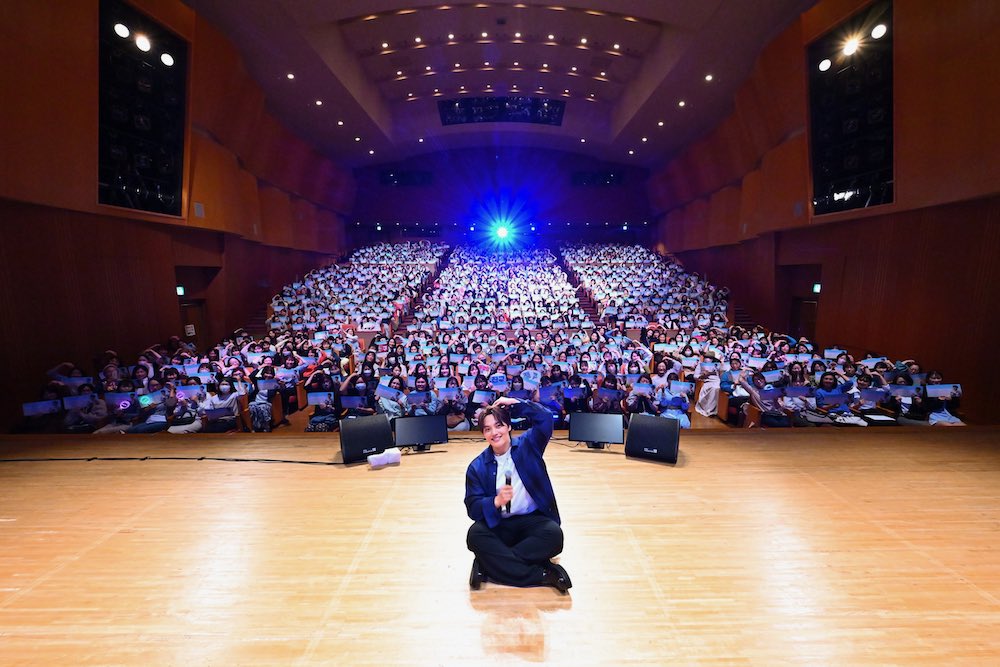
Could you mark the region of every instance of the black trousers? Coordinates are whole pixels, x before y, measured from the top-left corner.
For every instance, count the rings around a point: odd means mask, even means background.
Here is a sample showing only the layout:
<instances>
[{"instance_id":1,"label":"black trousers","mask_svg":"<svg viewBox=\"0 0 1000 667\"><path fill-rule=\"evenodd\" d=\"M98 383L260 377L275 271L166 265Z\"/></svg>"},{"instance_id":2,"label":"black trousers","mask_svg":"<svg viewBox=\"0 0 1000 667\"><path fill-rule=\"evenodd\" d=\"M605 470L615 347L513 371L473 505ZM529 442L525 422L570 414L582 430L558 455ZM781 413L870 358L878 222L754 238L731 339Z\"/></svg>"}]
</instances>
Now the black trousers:
<instances>
[{"instance_id":1,"label":"black trousers","mask_svg":"<svg viewBox=\"0 0 1000 667\"><path fill-rule=\"evenodd\" d=\"M491 530L484 521L477 521L468 529L467 546L478 558L484 572L489 579L498 583L514 586L533 586L541 584L544 567L552 557L560 553L563 547L563 531L559 525L539 512L526 515L519 515L501 520L500 524Z\"/></svg>"}]
</instances>

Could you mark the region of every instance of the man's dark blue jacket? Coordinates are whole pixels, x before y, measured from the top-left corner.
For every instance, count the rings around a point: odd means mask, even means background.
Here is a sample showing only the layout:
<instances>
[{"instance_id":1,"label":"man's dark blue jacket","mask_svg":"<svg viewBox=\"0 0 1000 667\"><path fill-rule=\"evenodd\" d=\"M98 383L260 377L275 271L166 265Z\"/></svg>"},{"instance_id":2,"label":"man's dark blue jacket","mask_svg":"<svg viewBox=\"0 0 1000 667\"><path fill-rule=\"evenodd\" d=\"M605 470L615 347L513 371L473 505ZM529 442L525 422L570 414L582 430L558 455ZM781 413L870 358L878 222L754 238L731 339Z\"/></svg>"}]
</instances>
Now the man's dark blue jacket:
<instances>
[{"instance_id":1,"label":"man's dark blue jacket","mask_svg":"<svg viewBox=\"0 0 1000 667\"><path fill-rule=\"evenodd\" d=\"M511 456L524 486L537 506L540 512L559 524L560 520L553 489L542 457L553 431L552 413L544 407L534 402L520 402L509 407L512 418L526 417L531 427L524 433L512 439ZM488 446L481 454L471 462L467 469L465 502L469 517L475 521L484 521L491 528L496 527L501 520L500 510L495 507L497 464L492 448Z\"/></svg>"}]
</instances>

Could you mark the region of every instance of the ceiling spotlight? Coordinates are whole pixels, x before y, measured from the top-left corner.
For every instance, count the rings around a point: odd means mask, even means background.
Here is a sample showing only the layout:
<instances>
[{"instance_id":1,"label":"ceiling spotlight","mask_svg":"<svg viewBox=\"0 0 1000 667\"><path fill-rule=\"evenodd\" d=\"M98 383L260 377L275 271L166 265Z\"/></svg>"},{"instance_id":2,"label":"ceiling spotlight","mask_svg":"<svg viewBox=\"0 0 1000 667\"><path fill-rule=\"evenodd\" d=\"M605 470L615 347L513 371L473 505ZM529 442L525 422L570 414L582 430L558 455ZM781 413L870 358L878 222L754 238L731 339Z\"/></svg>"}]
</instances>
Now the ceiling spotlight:
<instances>
[{"instance_id":1,"label":"ceiling spotlight","mask_svg":"<svg viewBox=\"0 0 1000 667\"><path fill-rule=\"evenodd\" d=\"M856 37L848 40L845 44L843 48L843 55L848 56L853 55L858 49L860 45L860 40Z\"/></svg>"},{"instance_id":2,"label":"ceiling spotlight","mask_svg":"<svg viewBox=\"0 0 1000 667\"><path fill-rule=\"evenodd\" d=\"M582 143L586 143L586 139L585 138L581 138L580 141Z\"/></svg>"},{"instance_id":3,"label":"ceiling spotlight","mask_svg":"<svg viewBox=\"0 0 1000 667\"><path fill-rule=\"evenodd\" d=\"M440 89L436 88L434 89L434 93L438 93Z\"/></svg>"},{"instance_id":4,"label":"ceiling spotlight","mask_svg":"<svg viewBox=\"0 0 1000 667\"><path fill-rule=\"evenodd\" d=\"M338 126L342 126L344 125L344 121L342 120L338 120L337 123Z\"/></svg>"},{"instance_id":5,"label":"ceiling spotlight","mask_svg":"<svg viewBox=\"0 0 1000 667\"><path fill-rule=\"evenodd\" d=\"M536 88L539 90L543 90L543 86L540 85Z\"/></svg>"},{"instance_id":6,"label":"ceiling spotlight","mask_svg":"<svg viewBox=\"0 0 1000 667\"><path fill-rule=\"evenodd\" d=\"M368 152L369 155L374 155L375 151L372 149L371 148Z\"/></svg>"},{"instance_id":7,"label":"ceiling spotlight","mask_svg":"<svg viewBox=\"0 0 1000 667\"><path fill-rule=\"evenodd\" d=\"M826 72L831 68L832 64L831 59L824 59L819 63L818 67L821 72Z\"/></svg>"},{"instance_id":8,"label":"ceiling spotlight","mask_svg":"<svg viewBox=\"0 0 1000 667\"><path fill-rule=\"evenodd\" d=\"M419 37L415 37L414 41L416 44L420 44L422 41L421 37L417 36Z\"/></svg>"},{"instance_id":9,"label":"ceiling spotlight","mask_svg":"<svg viewBox=\"0 0 1000 667\"><path fill-rule=\"evenodd\" d=\"M543 69L548 69L548 63L543 63L542 68Z\"/></svg>"},{"instance_id":10,"label":"ceiling spotlight","mask_svg":"<svg viewBox=\"0 0 1000 667\"><path fill-rule=\"evenodd\" d=\"M606 72L603 71L600 73L601 77L606 77Z\"/></svg>"},{"instance_id":11,"label":"ceiling spotlight","mask_svg":"<svg viewBox=\"0 0 1000 667\"><path fill-rule=\"evenodd\" d=\"M628 152L629 155L634 155L635 151L631 149Z\"/></svg>"},{"instance_id":12,"label":"ceiling spotlight","mask_svg":"<svg viewBox=\"0 0 1000 667\"><path fill-rule=\"evenodd\" d=\"M578 68L575 66L574 66L570 68L572 72L576 72Z\"/></svg>"},{"instance_id":13,"label":"ceiling spotlight","mask_svg":"<svg viewBox=\"0 0 1000 667\"><path fill-rule=\"evenodd\" d=\"M292 80L296 77L295 76L293 73L289 73L286 75L287 79Z\"/></svg>"},{"instance_id":14,"label":"ceiling spotlight","mask_svg":"<svg viewBox=\"0 0 1000 667\"><path fill-rule=\"evenodd\" d=\"M481 35L482 38L488 38L488 33L486 32L482 32Z\"/></svg>"},{"instance_id":15,"label":"ceiling spotlight","mask_svg":"<svg viewBox=\"0 0 1000 667\"><path fill-rule=\"evenodd\" d=\"M453 33L449 33L448 35L448 39L450 40L454 40L455 38L454 34Z\"/></svg>"},{"instance_id":16,"label":"ceiling spotlight","mask_svg":"<svg viewBox=\"0 0 1000 667\"><path fill-rule=\"evenodd\" d=\"M484 66L488 67L490 66L490 62L489 61L485 61L484 64Z\"/></svg>"},{"instance_id":17,"label":"ceiling spotlight","mask_svg":"<svg viewBox=\"0 0 1000 667\"><path fill-rule=\"evenodd\" d=\"M163 53L160 58L162 63L168 67L173 66L174 62L174 58L168 53Z\"/></svg>"},{"instance_id":18,"label":"ceiling spotlight","mask_svg":"<svg viewBox=\"0 0 1000 667\"><path fill-rule=\"evenodd\" d=\"M872 39L879 39L884 36L887 32L887 26L884 24L878 24L872 29L871 34ZM116 30L117 32L117 25Z\"/></svg>"},{"instance_id":19,"label":"ceiling spotlight","mask_svg":"<svg viewBox=\"0 0 1000 667\"><path fill-rule=\"evenodd\" d=\"M620 44L616 43L613 45L613 49L617 51L620 50Z\"/></svg>"},{"instance_id":20,"label":"ceiling spotlight","mask_svg":"<svg viewBox=\"0 0 1000 667\"><path fill-rule=\"evenodd\" d=\"M626 222L624 225L623 223L622 230L624 231L628 231L628 225Z\"/></svg>"},{"instance_id":21,"label":"ceiling spotlight","mask_svg":"<svg viewBox=\"0 0 1000 667\"><path fill-rule=\"evenodd\" d=\"M130 35L130 31L127 26L121 23L116 23L114 27L114 31L118 36L122 38L126 38Z\"/></svg>"},{"instance_id":22,"label":"ceiling spotlight","mask_svg":"<svg viewBox=\"0 0 1000 667\"><path fill-rule=\"evenodd\" d=\"M409 92L408 95L410 97L412 97L414 94L411 92Z\"/></svg>"},{"instance_id":23,"label":"ceiling spotlight","mask_svg":"<svg viewBox=\"0 0 1000 667\"><path fill-rule=\"evenodd\" d=\"M361 137L357 136L354 138L355 142L359 142L361 141Z\"/></svg>"},{"instance_id":24,"label":"ceiling spotlight","mask_svg":"<svg viewBox=\"0 0 1000 667\"><path fill-rule=\"evenodd\" d=\"M580 42L582 45L586 45L588 40L586 39L588 38L585 37L581 38Z\"/></svg>"},{"instance_id":25,"label":"ceiling spotlight","mask_svg":"<svg viewBox=\"0 0 1000 667\"><path fill-rule=\"evenodd\" d=\"M401 70L397 70L396 75L398 76L402 76L402 74L403 74Z\"/></svg>"},{"instance_id":26,"label":"ceiling spotlight","mask_svg":"<svg viewBox=\"0 0 1000 667\"><path fill-rule=\"evenodd\" d=\"M520 32L516 32L515 34L515 38L519 39L521 38L521 34Z\"/></svg>"},{"instance_id":27,"label":"ceiling spotlight","mask_svg":"<svg viewBox=\"0 0 1000 667\"><path fill-rule=\"evenodd\" d=\"M323 103L322 100L316 100L315 102L316 106L322 106Z\"/></svg>"},{"instance_id":28,"label":"ceiling spotlight","mask_svg":"<svg viewBox=\"0 0 1000 667\"><path fill-rule=\"evenodd\" d=\"M382 49L387 49L389 48L389 44L387 42L383 42L381 46L382 46Z\"/></svg>"},{"instance_id":29,"label":"ceiling spotlight","mask_svg":"<svg viewBox=\"0 0 1000 667\"><path fill-rule=\"evenodd\" d=\"M456 62L454 66L456 69L459 68L460 68L460 63Z\"/></svg>"},{"instance_id":30,"label":"ceiling spotlight","mask_svg":"<svg viewBox=\"0 0 1000 667\"><path fill-rule=\"evenodd\" d=\"M151 43L148 37L141 34L137 34L135 39L136 45L140 50L144 52L148 52L151 48Z\"/></svg>"},{"instance_id":31,"label":"ceiling spotlight","mask_svg":"<svg viewBox=\"0 0 1000 667\"><path fill-rule=\"evenodd\" d=\"M465 85L461 85L460 88L460 90L465 90Z\"/></svg>"},{"instance_id":32,"label":"ceiling spotlight","mask_svg":"<svg viewBox=\"0 0 1000 667\"><path fill-rule=\"evenodd\" d=\"M425 67L425 71L431 71L432 67L429 65Z\"/></svg>"},{"instance_id":33,"label":"ceiling spotlight","mask_svg":"<svg viewBox=\"0 0 1000 667\"><path fill-rule=\"evenodd\" d=\"M517 61L516 60L513 64L514 67L518 67L519 66L519 62Z\"/></svg>"},{"instance_id":34,"label":"ceiling spotlight","mask_svg":"<svg viewBox=\"0 0 1000 667\"><path fill-rule=\"evenodd\" d=\"M554 34L549 34L548 37L549 40L551 41L555 39L555 38Z\"/></svg>"},{"instance_id":35,"label":"ceiling spotlight","mask_svg":"<svg viewBox=\"0 0 1000 667\"><path fill-rule=\"evenodd\" d=\"M664 125L664 121L660 120L662 121L658 121L658 125L659 127L663 127Z\"/></svg>"},{"instance_id":36,"label":"ceiling spotlight","mask_svg":"<svg viewBox=\"0 0 1000 667\"><path fill-rule=\"evenodd\" d=\"M714 78L712 74L707 74L705 77L705 81L707 82L711 82L713 79Z\"/></svg>"},{"instance_id":37,"label":"ceiling spotlight","mask_svg":"<svg viewBox=\"0 0 1000 667\"><path fill-rule=\"evenodd\" d=\"M684 100L680 100L678 103L679 108L680 107L682 107L686 106L686 102Z\"/></svg>"},{"instance_id":38,"label":"ceiling spotlight","mask_svg":"<svg viewBox=\"0 0 1000 667\"><path fill-rule=\"evenodd\" d=\"M648 141L648 138L646 137L642 137L641 140L644 143Z\"/></svg>"},{"instance_id":39,"label":"ceiling spotlight","mask_svg":"<svg viewBox=\"0 0 1000 667\"><path fill-rule=\"evenodd\" d=\"M565 89L564 92L565 94L569 94L569 89Z\"/></svg>"},{"instance_id":40,"label":"ceiling spotlight","mask_svg":"<svg viewBox=\"0 0 1000 667\"><path fill-rule=\"evenodd\" d=\"M423 138L419 138L418 141L418 143L423 143L424 141L424 139Z\"/></svg>"}]
</instances>

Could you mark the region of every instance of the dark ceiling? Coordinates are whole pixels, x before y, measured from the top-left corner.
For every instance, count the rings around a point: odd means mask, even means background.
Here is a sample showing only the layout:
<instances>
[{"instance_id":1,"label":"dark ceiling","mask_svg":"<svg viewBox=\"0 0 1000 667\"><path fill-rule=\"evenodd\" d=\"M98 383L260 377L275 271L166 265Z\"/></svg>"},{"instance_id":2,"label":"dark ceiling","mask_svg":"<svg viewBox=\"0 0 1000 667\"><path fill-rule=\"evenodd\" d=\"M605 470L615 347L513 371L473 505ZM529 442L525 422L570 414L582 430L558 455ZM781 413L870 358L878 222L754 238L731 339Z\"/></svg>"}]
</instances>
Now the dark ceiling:
<instances>
[{"instance_id":1,"label":"dark ceiling","mask_svg":"<svg viewBox=\"0 0 1000 667\"><path fill-rule=\"evenodd\" d=\"M817 0L583 0L567 5L504 1L446 4L416 0L185 0L192 8L227 35L242 53L249 70L265 92L269 107L287 126L343 166L358 167L386 163L427 152L477 146L533 146L580 153L611 162L653 167L705 134L731 111L734 97L764 45ZM548 97L567 103L561 127L520 123L484 123L443 126L436 106L439 99L512 94Z\"/></svg>"}]
</instances>

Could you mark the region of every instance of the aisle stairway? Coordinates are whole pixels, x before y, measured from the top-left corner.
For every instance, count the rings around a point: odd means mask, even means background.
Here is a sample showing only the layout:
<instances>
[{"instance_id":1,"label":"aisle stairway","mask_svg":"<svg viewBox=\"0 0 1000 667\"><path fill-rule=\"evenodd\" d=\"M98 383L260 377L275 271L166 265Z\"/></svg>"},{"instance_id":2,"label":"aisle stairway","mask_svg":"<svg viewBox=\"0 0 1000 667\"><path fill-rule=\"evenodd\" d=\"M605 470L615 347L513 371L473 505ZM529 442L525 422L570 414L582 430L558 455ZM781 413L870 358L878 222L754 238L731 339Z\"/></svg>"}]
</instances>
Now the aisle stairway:
<instances>
[{"instance_id":1,"label":"aisle stairway","mask_svg":"<svg viewBox=\"0 0 1000 667\"><path fill-rule=\"evenodd\" d=\"M393 335L401 334L406 335L406 327L414 322L412 312L423 307L423 295L429 286L433 284L444 269L449 265L452 250L450 247L442 257L437 270L429 276L420 289L418 295L414 301L410 310L411 312L406 314L401 321L399 326L393 333Z\"/></svg>"}]
</instances>

